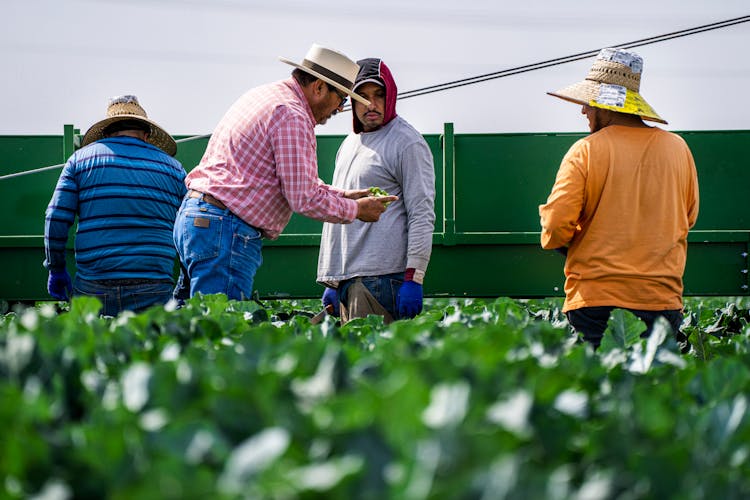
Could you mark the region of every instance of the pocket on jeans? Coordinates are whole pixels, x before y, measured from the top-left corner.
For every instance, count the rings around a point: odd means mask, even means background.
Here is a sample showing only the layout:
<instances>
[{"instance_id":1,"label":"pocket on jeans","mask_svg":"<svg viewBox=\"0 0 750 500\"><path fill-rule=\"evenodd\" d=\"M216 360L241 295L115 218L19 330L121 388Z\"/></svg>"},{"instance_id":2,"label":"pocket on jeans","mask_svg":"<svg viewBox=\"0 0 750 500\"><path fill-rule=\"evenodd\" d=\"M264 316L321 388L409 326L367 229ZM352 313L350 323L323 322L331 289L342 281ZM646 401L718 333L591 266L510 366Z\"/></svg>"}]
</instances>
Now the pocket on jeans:
<instances>
[{"instance_id":1,"label":"pocket on jeans","mask_svg":"<svg viewBox=\"0 0 750 500\"><path fill-rule=\"evenodd\" d=\"M368 276L366 277L362 277L361 280L362 283L375 298L379 297L380 293L380 279L375 276Z\"/></svg>"},{"instance_id":2,"label":"pocket on jeans","mask_svg":"<svg viewBox=\"0 0 750 500\"><path fill-rule=\"evenodd\" d=\"M216 258L219 254L221 243L223 224L223 217L211 214L191 211L184 214L183 225L183 232L185 240L183 248L186 247L188 260L197 261L212 259Z\"/></svg>"},{"instance_id":3,"label":"pocket on jeans","mask_svg":"<svg viewBox=\"0 0 750 500\"><path fill-rule=\"evenodd\" d=\"M262 264L261 247L261 235L258 230L246 224L239 220L235 220L233 226L232 246L231 250L233 255L239 256L241 260L249 260L256 269Z\"/></svg>"},{"instance_id":4,"label":"pocket on jeans","mask_svg":"<svg viewBox=\"0 0 750 500\"><path fill-rule=\"evenodd\" d=\"M135 287L127 295L123 294L123 300L129 309L136 311L140 311L157 304L165 304L172 296L173 288L171 284L163 283L153 283L155 284L142 285Z\"/></svg>"},{"instance_id":5,"label":"pocket on jeans","mask_svg":"<svg viewBox=\"0 0 750 500\"><path fill-rule=\"evenodd\" d=\"M398 294L403 283L403 281L394 279L389 279L390 291L390 295L391 303L394 309L396 308Z\"/></svg>"},{"instance_id":6,"label":"pocket on jeans","mask_svg":"<svg viewBox=\"0 0 750 500\"><path fill-rule=\"evenodd\" d=\"M261 239L261 235L259 231L253 227L246 224L237 219L233 229L235 241L241 247L246 247Z\"/></svg>"}]
</instances>

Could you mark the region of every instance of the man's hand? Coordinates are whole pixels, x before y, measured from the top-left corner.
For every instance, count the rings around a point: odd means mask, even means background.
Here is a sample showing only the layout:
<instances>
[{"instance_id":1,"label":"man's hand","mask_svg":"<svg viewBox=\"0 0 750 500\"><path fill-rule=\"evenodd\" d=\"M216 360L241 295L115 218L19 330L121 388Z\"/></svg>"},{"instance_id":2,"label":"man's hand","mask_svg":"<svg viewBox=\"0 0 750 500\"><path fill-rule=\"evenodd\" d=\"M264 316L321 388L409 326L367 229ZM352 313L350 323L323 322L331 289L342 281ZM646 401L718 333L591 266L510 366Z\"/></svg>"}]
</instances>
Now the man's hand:
<instances>
[{"instance_id":1,"label":"man's hand","mask_svg":"<svg viewBox=\"0 0 750 500\"><path fill-rule=\"evenodd\" d=\"M399 318L413 318L422 311L423 305L423 286L413 281L404 281L398 292L397 301L397 307Z\"/></svg>"},{"instance_id":2,"label":"man's hand","mask_svg":"<svg viewBox=\"0 0 750 500\"><path fill-rule=\"evenodd\" d=\"M330 305L333 307L333 311L332 316L337 317L340 315L340 307L339 309L340 300L336 289L326 287L326 288L322 296L322 303L325 309Z\"/></svg>"},{"instance_id":3,"label":"man's hand","mask_svg":"<svg viewBox=\"0 0 750 500\"><path fill-rule=\"evenodd\" d=\"M378 197L369 196L356 199L358 207L357 219L367 222L374 222L378 221L380 216L386 209L386 204L397 200L398 196L392 196Z\"/></svg>"},{"instance_id":4,"label":"man's hand","mask_svg":"<svg viewBox=\"0 0 750 500\"><path fill-rule=\"evenodd\" d=\"M357 199L369 196L371 194L368 189L357 189L355 190L345 190L343 196L346 198L353 199Z\"/></svg>"},{"instance_id":5,"label":"man's hand","mask_svg":"<svg viewBox=\"0 0 750 500\"><path fill-rule=\"evenodd\" d=\"M60 300L68 300L72 292L72 284L70 276L67 271L63 269L60 271L50 271L49 274L47 288L50 295L54 298Z\"/></svg>"}]
</instances>

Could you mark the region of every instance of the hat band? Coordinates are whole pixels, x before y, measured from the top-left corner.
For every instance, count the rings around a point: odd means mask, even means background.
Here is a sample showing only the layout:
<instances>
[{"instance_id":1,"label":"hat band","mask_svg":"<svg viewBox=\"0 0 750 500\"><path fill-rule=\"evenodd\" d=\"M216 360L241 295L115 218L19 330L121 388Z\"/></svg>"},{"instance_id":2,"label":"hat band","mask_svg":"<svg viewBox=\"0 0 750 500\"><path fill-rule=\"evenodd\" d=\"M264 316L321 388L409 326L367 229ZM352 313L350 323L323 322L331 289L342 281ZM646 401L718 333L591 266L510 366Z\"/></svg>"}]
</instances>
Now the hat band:
<instances>
[{"instance_id":1,"label":"hat band","mask_svg":"<svg viewBox=\"0 0 750 500\"><path fill-rule=\"evenodd\" d=\"M353 82L333 72L328 69L313 62L305 58L302 62L302 66L306 67L321 74L322 75L332 80L350 90L353 86Z\"/></svg>"}]
</instances>

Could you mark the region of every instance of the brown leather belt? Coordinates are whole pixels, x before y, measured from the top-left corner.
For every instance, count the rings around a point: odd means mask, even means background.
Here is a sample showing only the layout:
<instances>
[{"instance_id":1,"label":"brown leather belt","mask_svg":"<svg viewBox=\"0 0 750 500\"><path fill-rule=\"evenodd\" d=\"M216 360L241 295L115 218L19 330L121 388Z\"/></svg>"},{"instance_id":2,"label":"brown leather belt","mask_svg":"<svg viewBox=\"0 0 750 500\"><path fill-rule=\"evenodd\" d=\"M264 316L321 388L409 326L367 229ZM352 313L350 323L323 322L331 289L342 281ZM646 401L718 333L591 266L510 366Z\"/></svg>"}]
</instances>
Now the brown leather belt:
<instances>
[{"instance_id":1,"label":"brown leather belt","mask_svg":"<svg viewBox=\"0 0 750 500\"><path fill-rule=\"evenodd\" d=\"M210 194L197 191L191 189L188 194L188 198L201 198L202 196L203 201L225 211L227 207L219 200Z\"/></svg>"}]
</instances>

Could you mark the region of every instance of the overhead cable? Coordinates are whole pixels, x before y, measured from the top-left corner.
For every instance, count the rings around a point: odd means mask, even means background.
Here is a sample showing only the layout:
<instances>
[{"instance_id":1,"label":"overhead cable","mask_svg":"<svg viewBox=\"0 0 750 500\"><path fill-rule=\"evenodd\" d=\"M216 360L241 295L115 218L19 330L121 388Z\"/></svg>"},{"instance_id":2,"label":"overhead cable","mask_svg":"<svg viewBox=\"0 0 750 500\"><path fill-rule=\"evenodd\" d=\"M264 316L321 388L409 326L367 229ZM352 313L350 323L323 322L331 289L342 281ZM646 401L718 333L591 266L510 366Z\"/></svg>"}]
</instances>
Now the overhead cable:
<instances>
[{"instance_id":1,"label":"overhead cable","mask_svg":"<svg viewBox=\"0 0 750 500\"><path fill-rule=\"evenodd\" d=\"M485 74L407 91L398 94L398 99L405 99L450 89L523 73L585 59L597 55L601 48L562 57ZM736 18L695 27L629 42L607 46L615 48L628 49L692 35L700 33L724 28L743 23L750 22L750 15Z\"/></svg>"}]
</instances>

